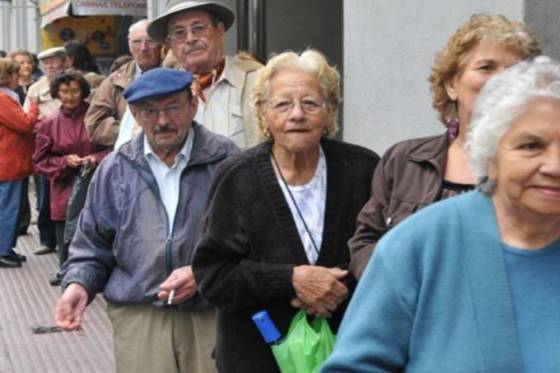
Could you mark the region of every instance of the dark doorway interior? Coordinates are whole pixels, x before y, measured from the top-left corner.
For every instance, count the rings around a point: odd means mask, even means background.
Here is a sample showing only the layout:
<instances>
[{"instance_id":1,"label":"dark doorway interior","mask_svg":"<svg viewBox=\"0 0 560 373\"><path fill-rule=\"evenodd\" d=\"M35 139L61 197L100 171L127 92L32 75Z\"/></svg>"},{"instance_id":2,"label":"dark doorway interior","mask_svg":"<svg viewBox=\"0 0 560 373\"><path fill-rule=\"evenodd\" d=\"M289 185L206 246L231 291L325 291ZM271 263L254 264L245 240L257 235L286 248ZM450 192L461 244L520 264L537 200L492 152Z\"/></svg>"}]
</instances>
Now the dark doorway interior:
<instances>
[{"instance_id":1,"label":"dark doorway interior","mask_svg":"<svg viewBox=\"0 0 560 373\"><path fill-rule=\"evenodd\" d=\"M264 61L274 54L289 50L300 52L308 48L314 48L326 55L330 63L336 65L343 77L343 0L237 0L238 26L238 47L251 52Z\"/></svg>"}]
</instances>

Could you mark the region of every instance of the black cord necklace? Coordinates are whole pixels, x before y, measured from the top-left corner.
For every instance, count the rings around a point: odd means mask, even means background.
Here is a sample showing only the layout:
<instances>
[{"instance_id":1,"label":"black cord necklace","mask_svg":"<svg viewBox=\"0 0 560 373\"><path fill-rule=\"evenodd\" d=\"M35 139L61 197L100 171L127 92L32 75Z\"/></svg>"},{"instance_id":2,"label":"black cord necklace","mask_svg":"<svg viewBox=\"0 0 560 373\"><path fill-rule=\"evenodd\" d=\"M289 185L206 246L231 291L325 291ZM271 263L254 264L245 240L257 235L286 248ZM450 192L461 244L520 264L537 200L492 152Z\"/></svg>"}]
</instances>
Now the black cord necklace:
<instances>
[{"instance_id":1,"label":"black cord necklace","mask_svg":"<svg viewBox=\"0 0 560 373\"><path fill-rule=\"evenodd\" d=\"M289 196L295 207L300 219L303 223L304 227L310 238L312 245L317 256L319 255L319 250L304 218L298 206L286 181L282 172L276 159L273 151L271 149L271 156L275 167L287 191Z\"/></svg>"}]
</instances>

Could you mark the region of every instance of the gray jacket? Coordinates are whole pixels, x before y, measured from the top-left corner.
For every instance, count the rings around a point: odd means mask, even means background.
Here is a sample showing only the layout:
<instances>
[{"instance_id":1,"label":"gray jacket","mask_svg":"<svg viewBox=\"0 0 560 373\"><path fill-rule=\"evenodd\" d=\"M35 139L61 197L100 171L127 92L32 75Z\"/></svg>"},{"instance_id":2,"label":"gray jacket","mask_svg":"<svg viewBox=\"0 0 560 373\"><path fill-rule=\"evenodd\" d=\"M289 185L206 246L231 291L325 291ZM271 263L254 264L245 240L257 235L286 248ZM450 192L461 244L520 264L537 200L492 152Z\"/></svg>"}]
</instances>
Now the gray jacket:
<instances>
[{"instance_id":1,"label":"gray jacket","mask_svg":"<svg viewBox=\"0 0 560 373\"><path fill-rule=\"evenodd\" d=\"M207 196L217 166L228 157L239 151L234 143L225 137L213 133L193 122L195 134L191 157L181 176L180 195L172 234L165 209L159 193L157 183L143 154L143 134L109 155L100 165L91 182L86 202L78 223L78 228L69 249L69 258L63 266L63 288L72 283L79 283L86 288L91 299L102 290L107 300L118 304L151 304L160 307L164 304L157 296L159 286L174 269L191 264L194 247L198 239ZM198 293L178 307L193 310L211 307Z\"/></svg>"}]
</instances>

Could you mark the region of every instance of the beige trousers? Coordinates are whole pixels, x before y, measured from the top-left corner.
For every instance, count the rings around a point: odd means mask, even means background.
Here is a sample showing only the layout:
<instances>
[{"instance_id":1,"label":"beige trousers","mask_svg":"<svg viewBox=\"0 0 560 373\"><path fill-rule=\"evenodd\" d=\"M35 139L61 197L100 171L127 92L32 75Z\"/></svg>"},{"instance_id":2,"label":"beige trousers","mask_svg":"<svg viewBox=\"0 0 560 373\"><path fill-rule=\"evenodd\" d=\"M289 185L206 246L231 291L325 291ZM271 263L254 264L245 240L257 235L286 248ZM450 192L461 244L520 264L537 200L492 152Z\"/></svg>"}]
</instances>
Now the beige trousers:
<instances>
[{"instance_id":1,"label":"beige trousers","mask_svg":"<svg viewBox=\"0 0 560 373\"><path fill-rule=\"evenodd\" d=\"M216 372L215 363L211 355L216 343L216 314L214 309L197 312L190 312L167 308L159 308L148 305L123 305L108 304L107 311L113 326L114 353L117 372L122 373L207 373Z\"/></svg>"}]
</instances>

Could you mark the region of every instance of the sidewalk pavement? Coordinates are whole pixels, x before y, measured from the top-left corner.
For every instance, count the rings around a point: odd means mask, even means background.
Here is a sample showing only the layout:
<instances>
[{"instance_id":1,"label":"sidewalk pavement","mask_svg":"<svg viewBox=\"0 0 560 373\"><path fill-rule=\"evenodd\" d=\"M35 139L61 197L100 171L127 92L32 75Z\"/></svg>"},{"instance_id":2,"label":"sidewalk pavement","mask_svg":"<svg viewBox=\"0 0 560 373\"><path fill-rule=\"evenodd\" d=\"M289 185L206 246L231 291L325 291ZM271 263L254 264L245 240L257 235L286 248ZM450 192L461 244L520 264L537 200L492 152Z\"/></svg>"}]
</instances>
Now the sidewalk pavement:
<instances>
[{"instance_id":1,"label":"sidewalk pavement","mask_svg":"<svg viewBox=\"0 0 560 373\"><path fill-rule=\"evenodd\" d=\"M31 328L37 326L54 326L54 306L60 294L60 288L49 286L48 277L59 266L57 253L39 256L32 254L39 247L37 225L30 225L27 235L19 237L16 250L28 257L22 268L0 268L0 373L107 373L115 371L113 360L112 331L111 325L105 311L106 304L100 295L87 307L82 324L82 329L78 331L34 334Z\"/></svg>"}]
</instances>

